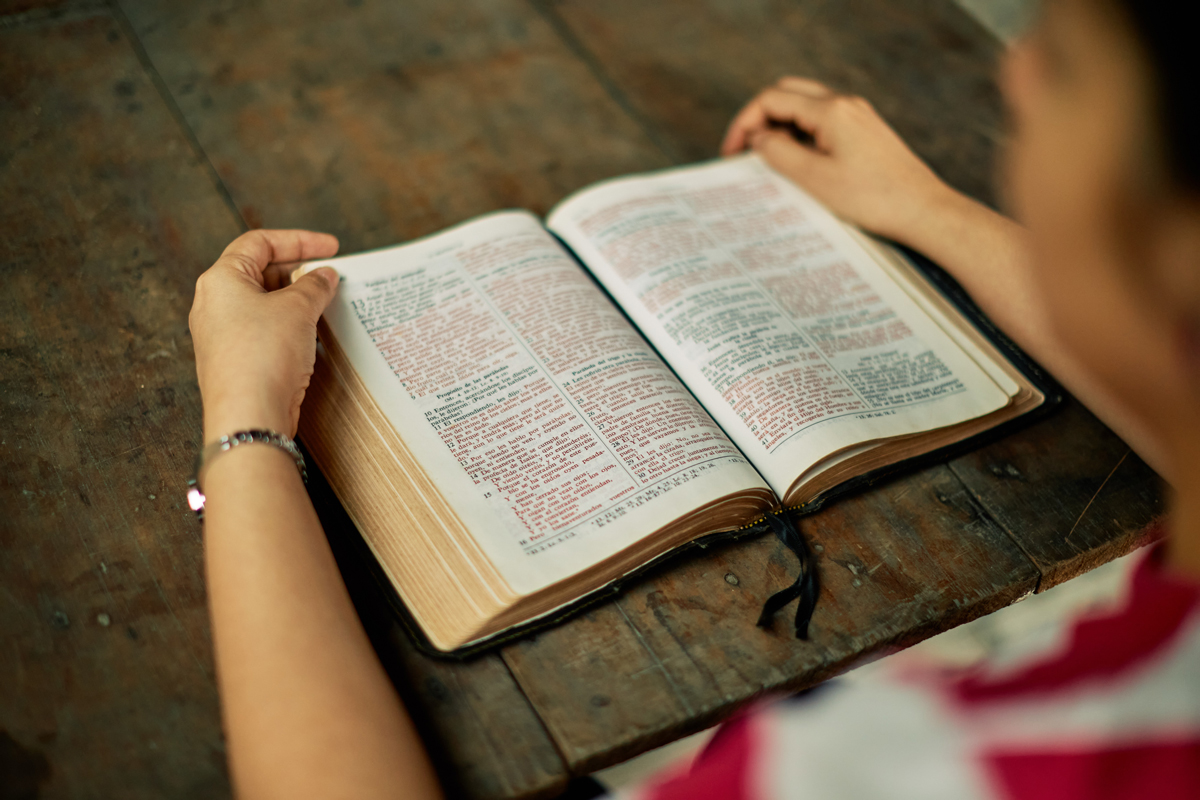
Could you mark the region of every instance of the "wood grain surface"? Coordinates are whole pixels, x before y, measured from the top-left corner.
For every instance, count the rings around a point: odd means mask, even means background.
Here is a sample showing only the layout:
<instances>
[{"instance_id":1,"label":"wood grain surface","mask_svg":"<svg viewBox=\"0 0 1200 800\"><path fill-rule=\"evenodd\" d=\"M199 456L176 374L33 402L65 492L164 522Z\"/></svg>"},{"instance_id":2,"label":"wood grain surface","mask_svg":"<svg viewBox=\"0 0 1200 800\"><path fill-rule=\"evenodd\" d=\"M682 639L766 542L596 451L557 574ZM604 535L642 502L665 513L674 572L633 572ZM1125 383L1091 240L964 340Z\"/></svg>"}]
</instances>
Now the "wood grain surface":
<instances>
[{"instance_id":1,"label":"wood grain surface","mask_svg":"<svg viewBox=\"0 0 1200 800\"><path fill-rule=\"evenodd\" d=\"M174 4L132 0L123 4L153 63L250 226L317 228L339 236L344 252L394 244L495 209L517 207L542 213L569 192L605 177L669 165L640 129L609 97L541 16L521 0L482 0L326 3L315 0L270 0L238 8L212 3Z\"/></svg>"},{"instance_id":2,"label":"wood grain surface","mask_svg":"<svg viewBox=\"0 0 1200 800\"><path fill-rule=\"evenodd\" d=\"M181 494L199 439L200 409L186 319L195 278L239 228L113 19L103 10L62 21L0 30L0 276L0 506L0 745L3 779L27 785L29 796L78 797L218 797L229 794L206 611L200 531Z\"/></svg>"},{"instance_id":3,"label":"wood grain surface","mask_svg":"<svg viewBox=\"0 0 1200 800\"><path fill-rule=\"evenodd\" d=\"M807 74L867 97L952 184L994 203L993 161L1004 129L993 73L1001 47L948 0L743 2L712 0L488 0L195 2L10 0L0 6L0 265L7 291L0 298L0 633L0 767L11 795L34 797L220 797L228 794L203 586L200 533L181 498L199 435L199 402L186 320L194 279L244 226L299 226L334 232L346 253L402 241L498 208L525 207L542 214L569 192L603 178L711 157L732 114L760 87L787 73ZM823 590L808 643L789 638L786 608L772 632L753 627L762 601L794 578L795 557L770 536L723 547L655 570L613 601L552 630L461 665L417 653L352 554L350 524L318 475L311 492L372 641L414 716L453 795L486 798L555 796L569 779L721 720L760 696L807 687L876 654L906 645L1073 576L1138 545L1163 506L1156 476L1088 412L1072 402L1055 416L969 454L845 499L801 524L817 555Z\"/></svg>"},{"instance_id":4,"label":"wood grain surface","mask_svg":"<svg viewBox=\"0 0 1200 800\"><path fill-rule=\"evenodd\" d=\"M1071 399L1061 412L1016 435L999 440L953 461L950 466L990 515L1010 533L1037 566L1041 575L1040 592L1145 544L1161 535L1161 530L1147 525L1165 512L1161 480L1129 447L1077 402Z\"/></svg>"},{"instance_id":5,"label":"wood grain surface","mask_svg":"<svg viewBox=\"0 0 1200 800\"><path fill-rule=\"evenodd\" d=\"M621 102L653 135L672 159L682 163L713 157L731 118L755 93L787 74L815 77L840 91L866 96L921 156L953 185L988 202L994 199L993 161L1003 128L1000 98L994 78L1001 45L953 3L936 0L855 0L777 3L766 0L732 3L715 0L609 0L600 4L583 0L536 0L538 7L607 81Z\"/></svg>"}]
</instances>

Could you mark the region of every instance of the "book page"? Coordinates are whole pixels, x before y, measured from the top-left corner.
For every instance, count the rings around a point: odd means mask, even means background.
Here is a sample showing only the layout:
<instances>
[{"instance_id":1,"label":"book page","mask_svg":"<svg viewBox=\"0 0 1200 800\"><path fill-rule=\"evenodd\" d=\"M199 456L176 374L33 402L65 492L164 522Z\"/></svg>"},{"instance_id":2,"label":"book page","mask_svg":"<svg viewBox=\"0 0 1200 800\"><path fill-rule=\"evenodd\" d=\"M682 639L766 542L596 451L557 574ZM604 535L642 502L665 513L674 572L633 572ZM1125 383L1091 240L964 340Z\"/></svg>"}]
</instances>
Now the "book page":
<instances>
[{"instance_id":1,"label":"book page","mask_svg":"<svg viewBox=\"0 0 1200 800\"><path fill-rule=\"evenodd\" d=\"M767 490L763 480L628 321L536 218L524 212L500 212L407 245L306 265L306 270L329 263L343 276L338 295L325 317L336 338L393 426L514 590L523 594L544 587L620 550L692 509L723 495L751 488Z\"/></svg>"},{"instance_id":2,"label":"book page","mask_svg":"<svg viewBox=\"0 0 1200 800\"><path fill-rule=\"evenodd\" d=\"M931 292L921 292L917 282L923 280L921 271L905 256L884 242L855 228L848 230L854 240L860 243L884 270L898 279L897 283L907 292L914 302L940 326L989 376L1010 397L1016 396L1022 389L1010 373L1015 368L1007 362L997 362L987 355L978 340L982 335L975 329L965 330L952 322L945 307L953 307L950 301L930 286Z\"/></svg>"},{"instance_id":3,"label":"book page","mask_svg":"<svg viewBox=\"0 0 1200 800\"><path fill-rule=\"evenodd\" d=\"M850 446L959 423L1006 406L1010 396L908 295L833 215L752 154L691 167L610 181L579 192L553 211L546 224L577 253L782 498L795 478L817 462Z\"/></svg>"}]
</instances>

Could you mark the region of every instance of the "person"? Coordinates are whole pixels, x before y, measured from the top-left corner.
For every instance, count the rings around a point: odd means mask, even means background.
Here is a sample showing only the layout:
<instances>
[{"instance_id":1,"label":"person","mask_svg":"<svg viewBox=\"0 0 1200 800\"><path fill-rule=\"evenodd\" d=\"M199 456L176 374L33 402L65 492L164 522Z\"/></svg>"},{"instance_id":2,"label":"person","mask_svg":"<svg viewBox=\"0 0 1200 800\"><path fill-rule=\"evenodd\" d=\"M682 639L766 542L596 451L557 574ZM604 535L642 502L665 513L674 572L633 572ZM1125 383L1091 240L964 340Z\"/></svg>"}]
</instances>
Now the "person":
<instances>
[{"instance_id":1,"label":"person","mask_svg":"<svg viewBox=\"0 0 1200 800\"><path fill-rule=\"evenodd\" d=\"M820 690L801 700L778 700L726 724L692 766L632 792L645 797L1161 798L1200 795L1200 147L1191 79L1195 55L1185 27L1160 0L1048 0L1033 33L1008 54L1002 82L1015 127L1006 173L1010 200L1021 226L952 190L914 156L864 100L840 95L813 79L786 78L761 93L733 120L722 152L752 149L848 220L923 252L951 272L992 319L1173 483L1166 544L1143 559L1122 608L1065 625L1055 641L964 674L915 670L870 684ZM206 563L214 641L233 780L241 797L435 797L441 791L419 739L364 635L292 460L277 447L251 446L216 457L207 469ZM239 237L198 281L191 317L206 441L251 427L293 434L314 358L314 325L337 288L332 270L319 270L276 292L281 263L333 256L337 241L318 232L258 230ZM804 145L771 123L791 122L812 135Z\"/></svg>"}]
</instances>

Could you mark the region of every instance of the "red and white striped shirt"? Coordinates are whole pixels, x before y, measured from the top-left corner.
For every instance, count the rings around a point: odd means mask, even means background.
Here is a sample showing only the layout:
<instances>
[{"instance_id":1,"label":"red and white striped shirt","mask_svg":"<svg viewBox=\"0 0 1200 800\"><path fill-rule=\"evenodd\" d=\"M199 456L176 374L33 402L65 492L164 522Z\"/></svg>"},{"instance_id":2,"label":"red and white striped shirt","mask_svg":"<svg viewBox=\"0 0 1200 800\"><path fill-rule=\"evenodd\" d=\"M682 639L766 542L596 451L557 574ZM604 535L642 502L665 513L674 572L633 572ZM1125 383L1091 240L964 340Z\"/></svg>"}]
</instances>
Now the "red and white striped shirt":
<instances>
[{"instance_id":1,"label":"red and white striped shirt","mask_svg":"<svg viewBox=\"0 0 1200 800\"><path fill-rule=\"evenodd\" d=\"M1123 602L1118 609L1083 617L1061 627L1061 636L1004 660L957 671L906 664L884 671L879 680L827 686L801 697L764 705L725 724L687 770L636 790L628 796L650 800L725 798L760 800L783 798L930 800L1050 800L1110 800L1200 798L1200 585L1167 574L1160 566L1161 550L1155 549L1138 564Z\"/></svg>"}]
</instances>

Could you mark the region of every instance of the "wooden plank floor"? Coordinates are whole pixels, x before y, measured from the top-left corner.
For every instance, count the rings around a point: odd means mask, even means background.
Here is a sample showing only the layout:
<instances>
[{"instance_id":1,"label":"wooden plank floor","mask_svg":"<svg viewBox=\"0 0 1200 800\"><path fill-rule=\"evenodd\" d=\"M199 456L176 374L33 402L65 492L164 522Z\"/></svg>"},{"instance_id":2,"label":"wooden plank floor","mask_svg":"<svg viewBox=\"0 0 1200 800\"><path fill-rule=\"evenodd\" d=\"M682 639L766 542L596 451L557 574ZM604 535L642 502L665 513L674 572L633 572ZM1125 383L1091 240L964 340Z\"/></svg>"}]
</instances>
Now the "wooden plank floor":
<instances>
[{"instance_id":1,"label":"wooden plank floor","mask_svg":"<svg viewBox=\"0 0 1200 800\"><path fill-rule=\"evenodd\" d=\"M229 794L205 606L200 532L181 498L201 430L187 318L194 278L246 226L302 226L336 233L345 252L399 242L497 208L525 207L541 213L570 192L602 178L711 157L728 118L755 90L786 72L808 74L868 97L949 181L984 200L993 200L992 162L1003 125L993 73L1000 46L950 0L742 3L707 0L416 0L412 2L273 0L252 4L1 0L0 13L0 271L8 289L0 298L0 652L0 772L24 797L221 797ZM1072 402L1053 417L974 452L843 501L803 523L818 556L823 588L809 643L752 627L762 600L791 581L795 558L771 537L739 543L655 571L618 598L560 627L463 665L417 654L348 550L351 525L318 476L311 490L372 640L419 724L453 793L476 797L554 797L569 779L713 723L762 694L810 686L869 655L908 644L1064 580L1136 546L1162 507L1157 477L1088 412Z\"/></svg>"}]
</instances>

